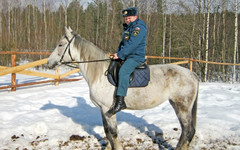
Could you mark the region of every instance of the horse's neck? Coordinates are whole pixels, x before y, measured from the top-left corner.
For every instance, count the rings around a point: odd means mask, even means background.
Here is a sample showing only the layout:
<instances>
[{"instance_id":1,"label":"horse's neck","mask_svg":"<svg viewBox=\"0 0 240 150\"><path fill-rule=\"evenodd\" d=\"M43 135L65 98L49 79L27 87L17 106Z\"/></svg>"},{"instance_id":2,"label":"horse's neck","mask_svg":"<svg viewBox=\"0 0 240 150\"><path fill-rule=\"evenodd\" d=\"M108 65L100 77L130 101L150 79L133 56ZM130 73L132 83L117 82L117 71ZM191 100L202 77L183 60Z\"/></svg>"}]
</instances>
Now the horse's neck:
<instances>
[{"instance_id":1,"label":"horse's neck","mask_svg":"<svg viewBox=\"0 0 240 150\"><path fill-rule=\"evenodd\" d=\"M84 63L80 64L80 69L83 75L83 76L90 86L91 86L95 83L100 81L104 75L104 74L107 69L109 62L107 61L100 61L98 62L97 60L105 59L108 58L106 54L101 50L95 46L91 43L90 44L82 48L80 52L80 61L94 61L96 60L97 62Z\"/></svg>"}]
</instances>

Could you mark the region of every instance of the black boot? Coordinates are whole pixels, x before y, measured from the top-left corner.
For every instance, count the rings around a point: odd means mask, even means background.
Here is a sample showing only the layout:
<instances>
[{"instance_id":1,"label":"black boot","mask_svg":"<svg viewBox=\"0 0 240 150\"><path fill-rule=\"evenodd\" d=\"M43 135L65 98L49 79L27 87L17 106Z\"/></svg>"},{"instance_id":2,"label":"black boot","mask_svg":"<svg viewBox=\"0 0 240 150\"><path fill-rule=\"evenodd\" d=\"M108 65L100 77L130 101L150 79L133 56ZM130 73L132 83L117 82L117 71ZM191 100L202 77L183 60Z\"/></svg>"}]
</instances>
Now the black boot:
<instances>
[{"instance_id":1,"label":"black boot","mask_svg":"<svg viewBox=\"0 0 240 150\"><path fill-rule=\"evenodd\" d=\"M117 96L115 101L113 105L111 107L107 112L106 114L109 118L110 117L120 111L126 108L126 105L124 101L124 97L122 96Z\"/></svg>"}]
</instances>

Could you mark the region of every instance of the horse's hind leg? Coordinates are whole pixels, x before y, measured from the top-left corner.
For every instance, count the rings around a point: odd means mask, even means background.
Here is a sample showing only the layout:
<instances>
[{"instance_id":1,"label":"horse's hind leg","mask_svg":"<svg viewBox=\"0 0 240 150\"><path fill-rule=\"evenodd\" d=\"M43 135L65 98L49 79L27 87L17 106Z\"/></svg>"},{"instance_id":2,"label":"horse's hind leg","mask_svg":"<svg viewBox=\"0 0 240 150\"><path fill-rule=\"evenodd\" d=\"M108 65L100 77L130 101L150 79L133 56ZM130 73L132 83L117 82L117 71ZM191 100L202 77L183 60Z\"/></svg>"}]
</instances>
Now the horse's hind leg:
<instances>
[{"instance_id":1,"label":"horse's hind leg","mask_svg":"<svg viewBox=\"0 0 240 150\"><path fill-rule=\"evenodd\" d=\"M195 106L195 103L190 100L185 100L184 98L182 99L177 99L177 101L174 101L170 100L170 103L173 107L175 111L181 125L182 131L179 141L177 145L176 150L187 150L189 146L189 145L193 138L195 133L195 117L192 113L193 102ZM184 103L185 102L187 103Z\"/></svg>"},{"instance_id":2,"label":"horse's hind leg","mask_svg":"<svg viewBox=\"0 0 240 150\"><path fill-rule=\"evenodd\" d=\"M106 150L121 150L123 149L118 139L118 133L117 126L116 115L114 115L110 118L105 115L101 109L101 111L103 124L105 133L107 138L109 142L106 148Z\"/></svg>"}]
</instances>

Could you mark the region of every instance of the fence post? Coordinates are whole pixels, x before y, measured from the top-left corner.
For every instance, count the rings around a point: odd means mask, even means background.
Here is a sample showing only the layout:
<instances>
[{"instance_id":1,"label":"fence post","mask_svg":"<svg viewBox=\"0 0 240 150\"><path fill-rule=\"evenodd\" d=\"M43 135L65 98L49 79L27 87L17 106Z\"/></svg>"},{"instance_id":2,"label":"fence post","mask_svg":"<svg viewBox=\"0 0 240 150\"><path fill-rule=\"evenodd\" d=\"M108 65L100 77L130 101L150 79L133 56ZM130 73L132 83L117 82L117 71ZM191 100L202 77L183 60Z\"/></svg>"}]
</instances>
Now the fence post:
<instances>
[{"instance_id":1,"label":"fence post","mask_svg":"<svg viewBox=\"0 0 240 150\"><path fill-rule=\"evenodd\" d=\"M16 73L12 73L11 76L11 87L12 85L11 91L16 91ZM16 66L16 54L14 51L11 56L11 66L14 67Z\"/></svg>"},{"instance_id":2,"label":"fence post","mask_svg":"<svg viewBox=\"0 0 240 150\"><path fill-rule=\"evenodd\" d=\"M56 75L58 75L58 78L55 84L55 85L59 85L60 76L59 73L59 65L56 70Z\"/></svg>"},{"instance_id":3,"label":"fence post","mask_svg":"<svg viewBox=\"0 0 240 150\"><path fill-rule=\"evenodd\" d=\"M193 67L192 69L193 65L193 62L190 58L189 60L190 69L192 72Z\"/></svg>"}]
</instances>

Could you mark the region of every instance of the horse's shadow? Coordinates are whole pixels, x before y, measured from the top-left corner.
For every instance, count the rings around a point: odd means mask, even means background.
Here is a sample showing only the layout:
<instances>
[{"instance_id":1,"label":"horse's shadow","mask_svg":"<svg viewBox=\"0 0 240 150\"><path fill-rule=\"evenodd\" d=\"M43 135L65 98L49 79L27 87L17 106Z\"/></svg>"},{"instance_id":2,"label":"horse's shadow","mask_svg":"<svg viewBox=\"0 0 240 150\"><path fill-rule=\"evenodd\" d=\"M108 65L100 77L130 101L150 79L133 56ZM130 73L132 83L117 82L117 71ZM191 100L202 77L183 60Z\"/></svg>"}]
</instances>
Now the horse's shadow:
<instances>
[{"instance_id":1,"label":"horse's shadow","mask_svg":"<svg viewBox=\"0 0 240 150\"><path fill-rule=\"evenodd\" d=\"M95 126L102 126L102 121L100 111L97 107L93 107L86 103L85 99L81 97L75 97L77 100L77 106L73 107L62 106L60 105L56 105L50 102L42 107L41 106L41 110L56 109L57 109L65 116L70 118L76 123L81 125L88 134L93 135L100 141L102 141L103 137L94 131ZM120 122L126 122L132 126L138 129L142 133L144 133L150 137L154 143L158 144L159 148L160 149L164 149L163 147L170 149L173 149L173 147L165 141L163 137L163 133L161 129L153 124L151 124L147 123L144 119L137 117L129 113L123 112L123 111L117 114L117 121Z\"/></svg>"}]
</instances>

